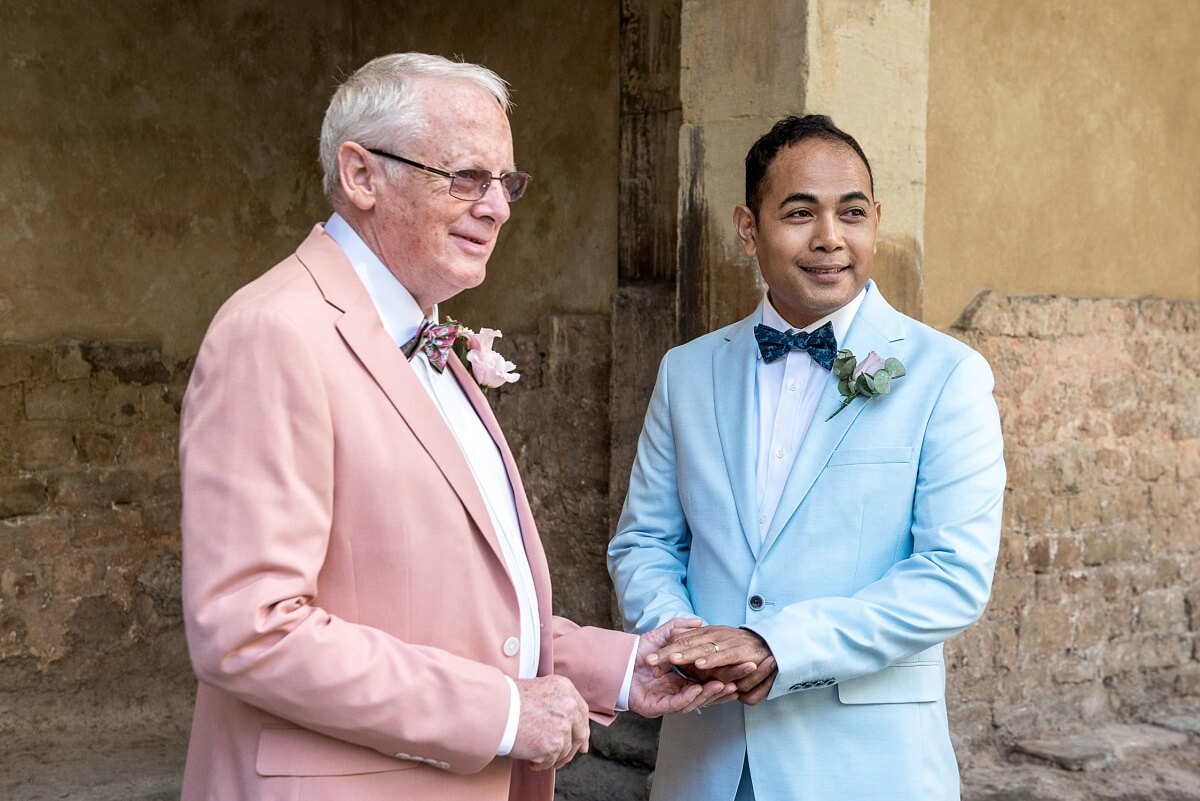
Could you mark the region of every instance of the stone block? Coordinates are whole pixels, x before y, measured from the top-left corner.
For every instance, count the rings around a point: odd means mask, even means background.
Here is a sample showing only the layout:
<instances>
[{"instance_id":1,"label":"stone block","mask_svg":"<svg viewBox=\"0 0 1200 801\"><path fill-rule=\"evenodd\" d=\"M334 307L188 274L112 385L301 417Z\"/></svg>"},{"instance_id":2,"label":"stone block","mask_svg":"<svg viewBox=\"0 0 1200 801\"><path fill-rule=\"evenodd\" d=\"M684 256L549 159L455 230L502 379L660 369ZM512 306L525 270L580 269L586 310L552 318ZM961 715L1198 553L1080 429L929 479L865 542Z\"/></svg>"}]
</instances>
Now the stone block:
<instances>
[{"instance_id":1,"label":"stone block","mask_svg":"<svg viewBox=\"0 0 1200 801\"><path fill-rule=\"evenodd\" d=\"M14 479L0 479L0 518L6 518L34 514L44 509L48 501L46 484L36 478L16 478Z\"/></svg>"},{"instance_id":2,"label":"stone block","mask_svg":"<svg viewBox=\"0 0 1200 801\"><path fill-rule=\"evenodd\" d=\"M1086 650L1080 652L1070 648L1065 654L1055 659L1053 665L1052 674L1054 681L1058 684L1079 684L1091 682L1098 679L1099 669L1091 653Z\"/></svg>"},{"instance_id":3,"label":"stone block","mask_svg":"<svg viewBox=\"0 0 1200 801\"><path fill-rule=\"evenodd\" d=\"M1015 748L1018 752L1048 761L1066 770L1078 771L1102 768L1120 760L1132 759L1140 754L1166 751L1187 744L1187 735L1155 726L1138 724L1107 726L1084 733L1051 739L1023 740L1016 742Z\"/></svg>"},{"instance_id":4,"label":"stone block","mask_svg":"<svg viewBox=\"0 0 1200 801\"><path fill-rule=\"evenodd\" d=\"M171 378L171 373L162 355L160 342L155 341L95 341L81 343L82 357L97 371L111 372L120 382L137 384L168 383Z\"/></svg>"},{"instance_id":5,"label":"stone block","mask_svg":"<svg viewBox=\"0 0 1200 801\"><path fill-rule=\"evenodd\" d=\"M15 560L38 560L59 552L67 546L71 532L71 522L68 516L52 511L45 514L4 519L0 521L0 566Z\"/></svg>"},{"instance_id":6,"label":"stone block","mask_svg":"<svg viewBox=\"0 0 1200 801\"><path fill-rule=\"evenodd\" d=\"M106 507L112 504L124 504L142 500L152 489L150 477L142 472L120 469L97 469L99 470L67 472L56 476L51 485L51 495L54 503L69 507Z\"/></svg>"},{"instance_id":7,"label":"stone block","mask_svg":"<svg viewBox=\"0 0 1200 801\"><path fill-rule=\"evenodd\" d=\"M141 511L128 505L112 506L79 510L74 517L74 531L71 543L78 548L86 549L123 545L132 545L142 538L143 524Z\"/></svg>"},{"instance_id":8,"label":"stone block","mask_svg":"<svg viewBox=\"0 0 1200 801\"><path fill-rule=\"evenodd\" d=\"M129 426L138 421L142 416L142 395L138 386L126 384L117 384L104 390L98 405L96 418L99 422L116 426Z\"/></svg>"},{"instance_id":9,"label":"stone block","mask_svg":"<svg viewBox=\"0 0 1200 801\"><path fill-rule=\"evenodd\" d=\"M53 358L54 376L61 381L67 381L86 378L92 374L92 366L83 358L79 340L64 339L55 343L52 350Z\"/></svg>"},{"instance_id":10,"label":"stone block","mask_svg":"<svg viewBox=\"0 0 1200 801\"><path fill-rule=\"evenodd\" d=\"M37 473L56 470L72 464L75 454L73 439L74 429L59 422L45 421L37 421L20 426L13 433L11 442L14 458L18 467L23 470Z\"/></svg>"},{"instance_id":11,"label":"stone block","mask_svg":"<svg viewBox=\"0 0 1200 801\"><path fill-rule=\"evenodd\" d=\"M1174 477L1179 459L1179 453L1180 449L1176 443L1167 441L1155 443L1135 450L1134 454L1135 474L1141 481L1154 482L1164 478Z\"/></svg>"},{"instance_id":12,"label":"stone block","mask_svg":"<svg viewBox=\"0 0 1200 801\"><path fill-rule=\"evenodd\" d=\"M1156 632L1181 631L1186 630L1188 621L1182 590L1172 588L1147 592L1137 598L1137 626L1142 633Z\"/></svg>"},{"instance_id":13,"label":"stone block","mask_svg":"<svg viewBox=\"0 0 1200 801\"><path fill-rule=\"evenodd\" d=\"M18 383L6 386L0 386L0 425L11 424L24 419L24 395L22 385Z\"/></svg>"},{"instance_id":14,"label":"stone block","mask_svg":"<svg viewBox=\"0 0 1200 801\"><path fill-rule=\"evenodd\" d=\"M183 389L170 386L152 385L141 388L140 408L146 420L177 429L179 423L180 405L183 393Z\"/></svg>"},{"instance_id":15,"label":"stone block","mask_svg":"<svg viewBox=\"0 0 1200 801\"><path fill-rule=\"evenodd\" d=\"M43 378L50 373L50 354L42 348L21 344L0 344L0 386L6 386L17 383Z\"/></svg>"},{"instance_id":16,"label":"stone block","mask_svg":"<svg viewBox=\"0 0 1200 801\"><path fill-rule=\"evenodd\" d=\"M172 552L159 552L146 561L137 575L137 586L152 599L155 610L160 616L177 617L182 616L181 588L181 563L179 555Z\"/></svg>"},{"instance_id":17,"label":"stone block","mask_svg":"<svg viewBox=\"0 0 1200 801\"><path fill-rule=\"evenodd\" d=\"M127 465L140 465L165 467L173 465L177 462L178 436L176 428L156 426L152 427L140 426L127 432L120 447L119 456L121 463Z\"/></svg>"},{"instance_id":18,"label":"stone block","mask_svg":"<svg viewBox=\"0 0 1200 801\"><path fill-rule=\"evenodd\" d=\"M1192 438L1175 443L1176 460L1176 467L1179 479L1184 480L1200 479L1200 439Z\"/></svg>"},{"instance_id":19,"label":"stone block","mask_svg":"<svg viewBox=\"0 0 1200 801\"><path fill-rule=\"evenodd\" d=\"M1045 535L1033 535L1028 538L1025 563L1035 573L1044 573L1050 568L1053 559L1054 539Z\"/></svg>"},{"instance_id":20,"label":"stone block","mask_svg":"<svg viewBox=\"0 0 1200 801\"><path fill-rule=\"evenodd\" d=\"M30 420L82 420L91 416L91 396L89 383L86 379L67 382L41 383L27 385L25 389L25 416Z\"/></svg>"},{"instance_id":21,"label":"stone block","mask_svg":"<svg viewBox=\"0 0 1200 801\"><path fill-rule=\"evenodd\" d=\"M142 523L147 536L161 536L166 535L178 537L180 532L181 504L177 493L172 497L152 500L144 503L142 510Z\"/></svg>"},{"instance_id":22,"label":"stone block","mask_svg":"<svg viewBox=\"0 0 1200 801\"><path fill-rule=\"evenodd\" d=\"M79 462L85 465L90 465L98 467L110 467L116 465L118 450L118 442L116 437L110 433L92 430L87 430L76 434L73 439L76 454Z\"/></svg>"}]
</instances>

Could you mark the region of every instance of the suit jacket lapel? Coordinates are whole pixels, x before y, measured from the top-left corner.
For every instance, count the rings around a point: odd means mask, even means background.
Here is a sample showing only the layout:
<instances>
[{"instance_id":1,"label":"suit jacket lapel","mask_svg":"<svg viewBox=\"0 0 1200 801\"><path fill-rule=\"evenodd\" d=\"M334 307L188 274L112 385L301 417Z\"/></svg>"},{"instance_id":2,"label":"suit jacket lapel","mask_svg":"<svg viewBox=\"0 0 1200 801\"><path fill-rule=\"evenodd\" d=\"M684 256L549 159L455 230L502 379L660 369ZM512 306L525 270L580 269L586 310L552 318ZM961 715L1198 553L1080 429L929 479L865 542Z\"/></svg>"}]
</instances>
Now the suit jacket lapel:
<instances>
[{"instance_id":1,"label":"suit jacket lapel","mask_svg":"<svg viewBox=\"0 0 1200 801\"><path fill-rule=\"evenodd\" d=\"M763 555L770 549L804 500L840 442L871 400L857 398L830 420L825 419L843 402L836 378L830 373L812 420L788 477L764 544ZM904 318L889 306L872 282L844 341L838 347L851 350L860 360L873 350L883 358L904 356L904 352L898 344L904 340Z\"/></svg>"},{"instance_id":2,"label":"suit jacket lapel","mask_svg":"<svg viewBox=\"0 0 1200 801\"><path fill-rule=\"evenodd\" d=\"M716 348L712 357L714 403L718 433L737 514L748 545L753 553L758 555L761 545L757 516L755 461L758 441L756 383L757 347L753 333L753 325L761 319L761 311L757 311L733 328L726 337L727 341Z\"/></svg>"},{"instance_id":3,"label":"suit jacket lapel","mask_svg":"<svg viewBox=\"0 0 1200 801\"><path fill-rule=\"evenodd\" d=\"M485 396L465 365L454 355L447 363L499 450L503 460L513 493L524 547L533 579L537 598L539 621L550 621L552 614L551 587L548 563L515 460L492 409ZM552 637L544 635L540 637L539 676L552 671Z\"/></svg>"},{"instance_id":4,"label":"suit jacket lapel","mask_svg":"<svg viewBox=\"0 0 1200 801\"><path fill-rule=\"evenodd\" d=\"M296 252L315 280L329 303L345 313L336 323L339 334L373 378L450 484L498 558L503 562L503 555L478 485L454 436L424 387L383 327L372 301L338 246L317 226Z\"/></svg>"}]
</instances>

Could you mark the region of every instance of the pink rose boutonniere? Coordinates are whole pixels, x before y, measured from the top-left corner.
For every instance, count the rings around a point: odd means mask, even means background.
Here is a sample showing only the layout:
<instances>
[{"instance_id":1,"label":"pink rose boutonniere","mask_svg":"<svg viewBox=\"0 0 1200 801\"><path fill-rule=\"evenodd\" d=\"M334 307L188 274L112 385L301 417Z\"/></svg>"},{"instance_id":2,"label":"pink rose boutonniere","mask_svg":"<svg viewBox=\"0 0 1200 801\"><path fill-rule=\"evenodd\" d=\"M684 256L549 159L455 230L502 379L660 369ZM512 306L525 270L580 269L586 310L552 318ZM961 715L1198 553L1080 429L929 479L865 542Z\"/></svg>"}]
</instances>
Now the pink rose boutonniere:
<instances>
[{"instance_id":1,"label":"pink rose boutonniere","mask_svg":"<svg viewBox=\"0 0 1200 801\"><path fill-rule=\"evenodd\" d=\"M507 360L493 349L494 340L503 336L501 331L489 328L481 328L478 333L464 327L460 334L460 339L466 339L466 351L465 360L469 365L475 379L483 388L494 388L518 381L521 374L513 372L515 364Z\"/></svg>"},{"instance_id":2,"label":"pink rose boutonniere","mask_svg":"<svg viewBox=\"0 0 1200 801\"><path fill-rule=\"evenodd\" d=\"M842 403L825 420L830 420L848 406L855 397L861 396L869 398L890 394L891 382L905 375L906 371L902 363L896 358L883 359L873 350L859 364L854 354L849 350L843 349L838 351L831 371L839 378L838 388L843 397Z\"/></svg>"}]
</instances>

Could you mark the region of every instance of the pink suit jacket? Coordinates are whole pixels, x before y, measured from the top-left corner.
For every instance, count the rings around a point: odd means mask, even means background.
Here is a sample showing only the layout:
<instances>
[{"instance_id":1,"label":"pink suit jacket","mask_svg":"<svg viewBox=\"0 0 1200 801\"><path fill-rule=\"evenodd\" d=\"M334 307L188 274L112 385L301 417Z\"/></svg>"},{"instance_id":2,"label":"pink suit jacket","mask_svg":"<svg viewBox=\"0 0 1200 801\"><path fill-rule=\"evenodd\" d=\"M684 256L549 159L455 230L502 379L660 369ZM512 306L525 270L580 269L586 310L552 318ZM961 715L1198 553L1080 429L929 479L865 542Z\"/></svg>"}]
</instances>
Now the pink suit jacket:
<instances>
[{"instance_id":1,"label":"pink suit jacket","mask_svg":"<svg viewBox=\"0 0 1200 801\"><path fill-rule=\"evenodd\" d=\"M339 247L317 226L296 253L235 294L217 314L200 349L184 403L180 447L183 500L183 595L188 645L199 681L182 801L433 799L551 801L553 776L494 754L507 721L510 693L504 674L516 678L519 656L505 653L505 642L519 635L518 605L484 501L452 433L381 323L373 304ZM634 641L631 635L579 626L551 614L550 574L515 463L486 400L455 357L451 368L501 450L513 488L542 621L539 675L559 673L572 679L599 721L610 720Z\"/></svg>"}]
</instances>

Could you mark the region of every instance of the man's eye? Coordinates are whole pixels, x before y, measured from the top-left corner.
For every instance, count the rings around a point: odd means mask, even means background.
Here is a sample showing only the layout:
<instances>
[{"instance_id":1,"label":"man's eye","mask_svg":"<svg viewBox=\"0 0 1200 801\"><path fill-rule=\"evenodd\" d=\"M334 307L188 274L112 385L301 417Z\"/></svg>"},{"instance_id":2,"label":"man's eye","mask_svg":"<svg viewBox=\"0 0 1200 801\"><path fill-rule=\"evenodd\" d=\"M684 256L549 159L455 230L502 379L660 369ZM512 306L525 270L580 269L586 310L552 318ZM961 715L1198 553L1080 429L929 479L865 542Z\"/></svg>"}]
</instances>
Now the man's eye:
<instances>
[{"instance_id":1,"label":"man's eye","mask_svg":"<svg viewBox=\"0 0 1200 801\"><path fill-rule=\"evenodd\" d=\"M865 217L867 213L863 209L855 207L847 210L843 213L848 216L859 217Z\"/></svg>"},{"instance_id":2,"label":"man's eye","mask_svg":"<svg viewBox=\"0 0 1200 801\"><path fill-rule=\"evenodd\" d=\"M795 209L787 213L785 216L789 218L807 217L811 216L811 212L807 209L799 208L801 209Z\"/></svg>"}]
</instances>

